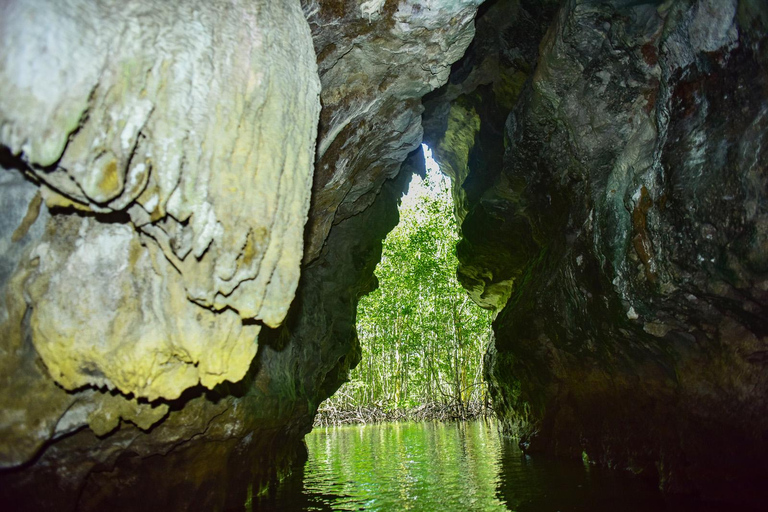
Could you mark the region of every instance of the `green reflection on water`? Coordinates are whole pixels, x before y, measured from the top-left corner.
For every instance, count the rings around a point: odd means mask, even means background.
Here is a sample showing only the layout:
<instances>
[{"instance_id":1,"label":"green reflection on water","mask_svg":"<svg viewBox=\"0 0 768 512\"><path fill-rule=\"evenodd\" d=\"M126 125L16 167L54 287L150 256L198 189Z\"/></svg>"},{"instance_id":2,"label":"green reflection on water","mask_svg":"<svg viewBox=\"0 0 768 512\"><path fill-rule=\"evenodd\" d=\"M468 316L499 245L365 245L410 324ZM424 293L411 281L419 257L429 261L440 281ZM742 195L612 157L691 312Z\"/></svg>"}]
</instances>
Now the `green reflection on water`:
<instances>
[{"instance_id":1,"label":"green reflection on water","mask_svg":"<svg viewBox=\"0 0 768 512\"><path fill-rule=\"evenodd\" d=\"M726 512L749 510L744 508L665 499L652 482L633 478L626 472L601 469L579 461L566 461L523 455L515 441L499 435L496 422L475 421L464 423L403 423L316 429L306 436L309 457L304 467L278 485L266 495L253 498L253 510L305 511L378 510L460 511L509 510L520 512L660 512Z\"/></svg>"},{"instance_id":2,"label":"green reflection on water","mask_svg":"<svg viewBox=\"0 0 768 512\"><path fill-rule=\"evenodd\" d=\"M331 428L312 432L306 439L310 456L305 469L304 489L306 494L320 496L330 494L337 497L323 501L337 510L358 510L361 506L368 510L431 510L443 508L450 510L506 510L505 506L496 496L499 473L500 439L494 423L474 422L465 424L419 423L402 423L354 427Z\"/></svg>"}]
</instances>

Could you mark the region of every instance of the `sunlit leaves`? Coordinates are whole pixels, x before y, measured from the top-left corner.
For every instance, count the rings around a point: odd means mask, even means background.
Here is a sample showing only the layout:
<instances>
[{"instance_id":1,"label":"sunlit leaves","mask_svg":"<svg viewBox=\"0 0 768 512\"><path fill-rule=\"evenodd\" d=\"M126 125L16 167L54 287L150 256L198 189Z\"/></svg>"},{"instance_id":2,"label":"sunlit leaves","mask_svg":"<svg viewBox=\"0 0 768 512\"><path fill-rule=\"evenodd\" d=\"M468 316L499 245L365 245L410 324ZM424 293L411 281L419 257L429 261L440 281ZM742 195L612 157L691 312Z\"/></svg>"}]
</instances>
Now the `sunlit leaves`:
<instances>
[{"instance_id":1,"label":"sunlit leaves","mask_svg":"<svg viewBox=\"0 0 768 512\"><path fill-rule=\"evenodd\" d=\"M361 300L358 307L358 333L363 350L363 360L350 376L352 380L334 399L341 405L377 405L388 408L413 406L422 402L465 403L471 400L481 400L482 387L480 365L488 338L490 315L470 301L454 276L457 264L455 245L460 237L453 213L448 179L432 168L424 181L415 175L409 192L402 200L400 222L384 242L382 259L376 270L380 288Z\"/></svg>"}]
</instances>

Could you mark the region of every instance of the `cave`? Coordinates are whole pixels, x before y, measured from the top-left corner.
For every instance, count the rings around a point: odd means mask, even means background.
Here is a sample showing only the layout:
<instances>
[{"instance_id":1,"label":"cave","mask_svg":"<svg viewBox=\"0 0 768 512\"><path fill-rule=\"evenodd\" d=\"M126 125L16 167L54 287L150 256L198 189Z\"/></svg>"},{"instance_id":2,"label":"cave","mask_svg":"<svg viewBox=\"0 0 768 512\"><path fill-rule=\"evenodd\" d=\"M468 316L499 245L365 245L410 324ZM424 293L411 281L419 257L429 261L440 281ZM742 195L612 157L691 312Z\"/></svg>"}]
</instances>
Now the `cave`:
<instances>
[{"instance_id":1,"label":"cave","mask_svg":"<svg viewBox=\"0 0 768 512\"><path fill-rule=\"evenodd\" d=\"M457 277L473 301L494 313L494 341L485 357L486 376L500 424L530 455L578 459L653 480L665 493L738 504L762 504L768 473L768 176L768 7L760 0L312 0L170 1L9 0L0 4L0 204L0 269L2 338L0 342L0 503L6 510L239 510L251 492L285 476L306 454L303 442L320 404L337 390L361 356L355 326L356 303L375 288L382 241L398 221L397 204L412 174L425 172L421 144L428 143L451 183L460 230Z\"/></svg>"}]
</instances>

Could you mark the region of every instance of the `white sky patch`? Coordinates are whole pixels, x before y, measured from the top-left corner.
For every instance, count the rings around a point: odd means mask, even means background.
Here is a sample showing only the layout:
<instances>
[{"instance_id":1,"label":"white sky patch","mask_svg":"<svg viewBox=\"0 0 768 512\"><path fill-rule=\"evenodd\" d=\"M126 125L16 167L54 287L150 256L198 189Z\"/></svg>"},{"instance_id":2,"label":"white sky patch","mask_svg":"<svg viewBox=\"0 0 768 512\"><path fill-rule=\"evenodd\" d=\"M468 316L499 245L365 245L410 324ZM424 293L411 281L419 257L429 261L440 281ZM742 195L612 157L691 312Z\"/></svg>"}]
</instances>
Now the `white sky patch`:
<instances>
[{"instance_id":1,"label":"white sky patch","mask_svg":"<svg viewBox=\"0 0 768 512\"><path fill-rule=\"evenodd\" d=\"M426 144L422 144L426 165L427 175L426 180L417 175L413 175L409 186L408 193L403 196L401 210L415 210L421 199L426 197L441 198L447 201L451 201L450 192L450 178L441 172L438 164L433 158L432 151Z\"/></svg>"}]
</instances>

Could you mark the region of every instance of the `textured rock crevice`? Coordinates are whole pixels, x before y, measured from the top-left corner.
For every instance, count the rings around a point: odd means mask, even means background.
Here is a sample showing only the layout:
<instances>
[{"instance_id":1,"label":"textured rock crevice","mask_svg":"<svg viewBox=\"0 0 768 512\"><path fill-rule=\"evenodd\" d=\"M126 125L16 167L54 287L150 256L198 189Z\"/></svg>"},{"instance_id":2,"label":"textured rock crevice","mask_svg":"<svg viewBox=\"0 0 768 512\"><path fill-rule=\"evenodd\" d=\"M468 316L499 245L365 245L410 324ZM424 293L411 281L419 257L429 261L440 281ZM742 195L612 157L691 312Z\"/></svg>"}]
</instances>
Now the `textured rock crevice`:
<instances>
[{"instance_id":1,"label":"textured rock crevice","mask_svg":"<svg viewBox=\"0 0 768 512\"><path fill-rule=\"evenodd\" d=\"M448 78L451 64L460 58L474 36L474 15L481 0L435 1L386 1L368 2L303 0L302 4L311 27L323 89L321 95L322 104L318 140L318 151L312 195L312 208L308 228L308 247L304 255L307 262L317 257L333 225L361 211L370 205L385 179L395 176L407 155L418 148L422 139L421 115L423 110L420 99L426 94L445 83Z\"/></svg>"},{"instance_id":2,"label":"textured rock crevice","mask_svg":"<svg viewBox=\"0 0 768 512\"><path fill-rule=\"evenodd\" d=\"M484 4L477 22L477 35L464 58L455 64L449 83L425 98L425 141L434 149L442 170L451 176L456 216L462 226L463 239L457 248L460 259L458 277L475 302L490 309L500 308L509 297L516 274L511 260L520 257L515 251L500 250L504 244L495 238L506 236L494 230L495 218L504 212L480 212L473 207L499 177L503 163L505 123L537 61L539 41L543 36L558 7L558 2L497 1ZM475 250L478 245L486 246L486 250ZM506 199L500 196L496 201L500 204ZM476 210L468 218L469 210Z\"/></svg>"}]
</instances>

